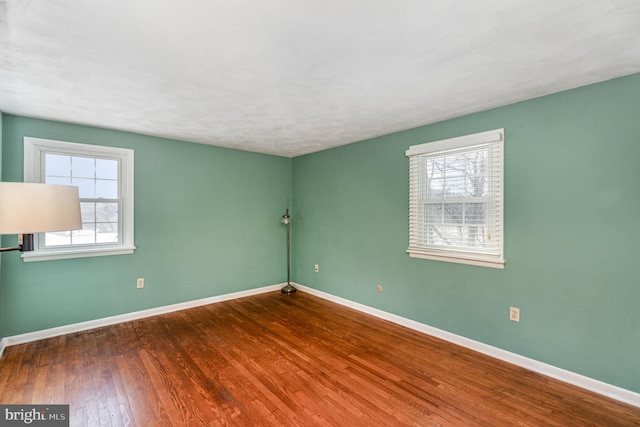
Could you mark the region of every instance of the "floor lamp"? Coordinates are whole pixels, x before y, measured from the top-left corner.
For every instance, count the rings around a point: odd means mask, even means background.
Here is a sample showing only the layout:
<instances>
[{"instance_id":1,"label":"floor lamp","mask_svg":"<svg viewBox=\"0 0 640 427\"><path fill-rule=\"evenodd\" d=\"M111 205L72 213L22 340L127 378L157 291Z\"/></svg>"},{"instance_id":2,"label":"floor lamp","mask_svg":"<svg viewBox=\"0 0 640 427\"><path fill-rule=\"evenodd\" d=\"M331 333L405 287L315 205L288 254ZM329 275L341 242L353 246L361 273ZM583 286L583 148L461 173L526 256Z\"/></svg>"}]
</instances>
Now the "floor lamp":
<instances>
[{"instance_id":1,"label":"floor lamp","mask_svg":"<svg viewBox=\"0 0 640 427\"><path fill-rule=\"evenodd\" d=\"M0 252L13 251L25 252L34 250L33 233L53 231L64 231L82 228L78 186L31 183L0 182L0 235L9 234L19 234L18 245L12 247L0 248Z\"/></svg>"},{"instance_id":2,"label":"floor lamp","mask_svg":"<svg viewBox=\"0 0 640 427\"><path fill-rule=\"evenodd\" d=\"M289 294L296 292L296 288L291 285L290 278L291 265L290 248L290 226L291 222L289 214L287 208L285 214L281 218L280 222L285 224L286 228L287 236L286 242L287 246L287 284L281 290L282 293Z\"/></svg>"}]
</instances>

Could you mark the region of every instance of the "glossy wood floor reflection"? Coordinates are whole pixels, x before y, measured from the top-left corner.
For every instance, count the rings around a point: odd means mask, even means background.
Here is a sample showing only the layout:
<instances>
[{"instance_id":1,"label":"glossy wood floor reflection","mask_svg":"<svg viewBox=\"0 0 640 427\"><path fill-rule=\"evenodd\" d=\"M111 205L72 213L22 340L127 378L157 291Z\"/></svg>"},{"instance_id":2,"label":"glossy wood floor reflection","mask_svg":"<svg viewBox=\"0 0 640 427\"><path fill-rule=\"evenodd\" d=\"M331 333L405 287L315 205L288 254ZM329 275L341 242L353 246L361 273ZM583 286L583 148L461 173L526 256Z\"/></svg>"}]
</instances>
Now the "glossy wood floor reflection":
<instances>
[{"instance_id":1,"label":"glossy wood floor reflection","mask_svg":"<svg viewBox=\"0 0 640 427\"><path fill-rule=\"evenodd\" d=\"M488 426L617 426L640 425L640 409L583 390L300 292L291 296L269 293L7 348L0 364L0 403L69 403L72 426L181 426L185 425L276 426L397 426L401 425Z\"/></svg>"}]
</instances>

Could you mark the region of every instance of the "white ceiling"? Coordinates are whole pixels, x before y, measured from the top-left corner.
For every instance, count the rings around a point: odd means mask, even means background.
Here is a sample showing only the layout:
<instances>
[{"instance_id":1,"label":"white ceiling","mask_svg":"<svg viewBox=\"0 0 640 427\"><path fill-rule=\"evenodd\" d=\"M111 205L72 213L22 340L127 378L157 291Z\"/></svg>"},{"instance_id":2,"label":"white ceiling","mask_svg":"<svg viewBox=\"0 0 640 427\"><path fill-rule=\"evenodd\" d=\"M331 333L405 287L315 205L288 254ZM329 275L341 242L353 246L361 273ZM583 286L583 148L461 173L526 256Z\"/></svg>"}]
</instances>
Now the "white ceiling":
<instances>
[{"instance_id":1,"label":"white ceiling","mask_svg":"<svg viewBox=\"0 0 640 427\"><path fill-rule=\"evenodd\" d=\"M0 110L6 113L110 128L207 144L292 157L632 73L640 72L640 0L457 0L268 0L9 0L0 2Z\"/></svg>"}]
</instances>

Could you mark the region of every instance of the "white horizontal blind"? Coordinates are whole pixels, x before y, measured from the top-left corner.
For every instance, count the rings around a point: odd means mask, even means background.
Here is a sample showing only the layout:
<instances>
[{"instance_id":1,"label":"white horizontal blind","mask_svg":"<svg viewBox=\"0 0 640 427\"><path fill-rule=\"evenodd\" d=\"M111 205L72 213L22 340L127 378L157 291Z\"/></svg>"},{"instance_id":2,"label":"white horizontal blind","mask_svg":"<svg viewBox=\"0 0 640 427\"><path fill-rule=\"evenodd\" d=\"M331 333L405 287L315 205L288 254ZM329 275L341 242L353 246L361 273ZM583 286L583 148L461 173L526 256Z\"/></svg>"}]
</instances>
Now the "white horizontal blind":
<instances>
[{"instance_id":1,"label":"white horizontal blind","mask_svg":"<svg viewBox=\"0 0 640 427\"><path fill-rule=\"evenodd\" d=\"M410 172L409 240L408 252L412 256L433 259L451 258L495 262L500 269L503 263L503 129L469 136L411 147L408 151Z\"/></svg>"}]
</instances>

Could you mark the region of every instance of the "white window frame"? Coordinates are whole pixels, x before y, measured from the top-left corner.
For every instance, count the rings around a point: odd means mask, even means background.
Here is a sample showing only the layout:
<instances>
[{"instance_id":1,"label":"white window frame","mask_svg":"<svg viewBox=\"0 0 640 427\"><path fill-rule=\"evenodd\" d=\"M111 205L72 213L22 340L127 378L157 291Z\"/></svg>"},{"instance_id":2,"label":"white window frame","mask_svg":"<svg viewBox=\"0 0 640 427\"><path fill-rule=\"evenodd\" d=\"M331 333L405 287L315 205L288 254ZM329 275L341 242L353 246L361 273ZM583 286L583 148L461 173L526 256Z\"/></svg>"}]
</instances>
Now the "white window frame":
<instances>
[{"instance_id":1,"label":"white window frame","mask_svg":"<svg viewBox=\"0 0 640 427\"><path fill-rule=\"evenodd\" d=\"M504 128L490 131L412 146L405 153L409 160L409 245L407 252L412 257L503 269L505 264L504 253ZM491 146L495 155L488 177L490 181L489 186L491 190L489 195L491 208L487 215L493 215L495 221L489 224L489 239L499 239L490 253L479 250L452 248L442 245L431 245L423 241L420 235L424 230L424 223L426 216L426 195L422 194L424 186L420 184L421 177L426 179L421 171L427 168L422 165L426 158L442 156L449 152ZM445 198L453 203L458 201L454 198Z\"/></svg>"},{"instance_id":2,"label":"white window frame","mask_svg":"<svg viewBox=\"0 0 640 427\"><path fill-rule=\"evenodd\" d=\"M34 234L34 251L21 253L24 262L113 255L130 254L135 251L134 238L134 150L128 149L28 137L24 137L24 182L44 182L43 169L43 161L45 153L112 159L117 159L120 164L118 180L119 184L120 197L122 205L119 214L119 231L122 237L119 243L92 244L75 247L66 246L59 248L44 247L44 233Z\"/></svg>"}]
</instances>

